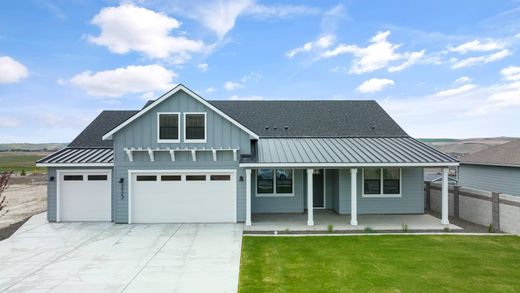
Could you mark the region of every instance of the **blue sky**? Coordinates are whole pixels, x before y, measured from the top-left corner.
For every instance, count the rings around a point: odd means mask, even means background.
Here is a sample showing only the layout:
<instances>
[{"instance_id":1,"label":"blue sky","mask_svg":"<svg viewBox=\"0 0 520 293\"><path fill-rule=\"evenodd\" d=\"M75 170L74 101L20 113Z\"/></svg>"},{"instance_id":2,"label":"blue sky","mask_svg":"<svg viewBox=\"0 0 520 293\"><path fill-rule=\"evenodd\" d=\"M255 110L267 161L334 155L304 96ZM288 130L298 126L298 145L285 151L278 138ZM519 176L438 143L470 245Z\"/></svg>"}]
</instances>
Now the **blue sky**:
<instances>
[{"instance_id":1,"label":"blue sky","mask_svg":"<svg viewBox=\"0 0 520 293\"><path fill-rule=\"evenodd\" d=\"M0 142L69 142L103 109L139 109L146 100L159 96L177 83L183 83L207 99L375 99L393 116L410 135L417 137L455 137L520 136L520 1L256 1L252 0L222 1L180 1L146 0L137 1L35 0L31 1L5 1L0 6Z\"/></svg>"}]
</instances>

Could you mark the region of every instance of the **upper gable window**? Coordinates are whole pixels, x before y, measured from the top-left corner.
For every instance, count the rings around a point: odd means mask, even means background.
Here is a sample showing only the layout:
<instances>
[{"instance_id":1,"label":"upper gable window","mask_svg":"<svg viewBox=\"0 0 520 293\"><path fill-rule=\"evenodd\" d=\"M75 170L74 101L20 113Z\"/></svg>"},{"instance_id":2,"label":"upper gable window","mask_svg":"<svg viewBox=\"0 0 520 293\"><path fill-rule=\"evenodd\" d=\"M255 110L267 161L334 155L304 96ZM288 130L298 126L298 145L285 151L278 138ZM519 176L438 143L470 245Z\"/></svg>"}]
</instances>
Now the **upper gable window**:
<instances>
[{"instance_id":1,"label":"upper gable window","mask_svg":"<svg viewBox=\"0 0 520 293\"><path fill-rule=\"evenodd\" d=\"M184 113L185 138L185 142L202 143L206 142L206 113Z\"/></svg>"},{"instance_id":2,"label":"upper gable window","mask_svg":"<svg viewBox=\"0 0 520 293\"><path fill-rule=\"evenodd\" d=\"M158 142L162 142L171 143L179 142L179 113L158 113Z\"/></svg>"}]
</instances>

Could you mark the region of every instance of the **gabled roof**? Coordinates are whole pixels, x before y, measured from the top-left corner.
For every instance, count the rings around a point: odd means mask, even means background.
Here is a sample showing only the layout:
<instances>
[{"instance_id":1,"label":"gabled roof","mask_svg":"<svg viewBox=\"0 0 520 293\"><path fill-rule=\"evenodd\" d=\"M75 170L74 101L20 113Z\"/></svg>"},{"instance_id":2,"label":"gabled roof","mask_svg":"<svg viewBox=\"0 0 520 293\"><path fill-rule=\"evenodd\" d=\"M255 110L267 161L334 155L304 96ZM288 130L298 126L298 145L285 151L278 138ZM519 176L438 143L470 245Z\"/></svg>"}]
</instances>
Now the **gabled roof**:
<instances>
[{"instance_id":1,"label":"gabled roof","mask_svg":"<svg viewBox=\"0 0 520 293\"><path fill-rule=\"evenodd\" d=\"M139 111L102 111L67 147L80 148L97 148L112 147L112 141L102 140L102 136L134 115Z\"/></svg>"},{"instance_id":2,"label":"gabled roof","mask_svg":"<svg viewBox=\"0 0 520 293\"><path fill-rule=\"evenodd\" d=\"M516 140L508 143L503 144L499 145L477 152L467 155L461 158L461 164L493 165L515 167L520 167L520 140Z\"/></svg>"},{"instance_id":3,"label":"gabled roof","mask_svg":"<svg viewBox=\"0 0 520 293\"><path fill-rule=\"evenodd\" d=\"M188 88L181 84L179 84L174 88L163 95L153 102L149 104L142 109L136 114L105 134L102 139L104 140L108 140L112 139L112 135L152 109L168 98L173 95L179 91L183 91L224 118L230 122L246 132L253 138L258 139L258 135L226 114L192 91Z\"/></svg>"},{"instance_id":4,"label":"gabled roof","mask_svg":"<svg viewBox=\"0 0 520 293\"><path fill-rule=\"evenodd\" d=\"M401 137L385 138L381 137L347 138L303 138L261 138L258 142L258 157L256 162L242 162L240 166L275 166L279 165L297 167L306 167L321 166L325 167L372 166L458 166L457 160L433 148L410 137Z\"/></svg>"},{"instance_id":5,"label":"gabled roof","mask_svg":"<svg viewBox=\"0 0 520 293\"><path fill-rule=\"evenodd\" d=\"M261 137L408 137L407 133L384 111L377 102L370 100L318 100L295 100L291 101L208 101Z\"/></svg>"}]
</instances>

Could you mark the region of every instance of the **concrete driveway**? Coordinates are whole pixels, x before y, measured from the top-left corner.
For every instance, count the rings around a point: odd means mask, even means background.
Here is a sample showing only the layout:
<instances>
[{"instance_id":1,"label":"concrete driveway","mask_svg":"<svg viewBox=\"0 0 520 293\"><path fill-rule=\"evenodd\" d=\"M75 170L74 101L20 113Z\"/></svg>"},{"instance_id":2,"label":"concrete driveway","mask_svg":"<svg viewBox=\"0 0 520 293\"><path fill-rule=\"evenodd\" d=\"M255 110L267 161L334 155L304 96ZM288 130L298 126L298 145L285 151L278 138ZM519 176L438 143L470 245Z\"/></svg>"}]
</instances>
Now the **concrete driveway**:
<instances>
[{"instance_id":1,"label":"concrete driveway","mask_svg":"<svg viewBox=\"0 0 520 293\"><path fill-rule=\"evenodd\" d=\"M40 214L30 220L10 238L0 242L0 291L24 291L99 292L103 291L114 292L237 292L242 231L242 224L154 224L118 225L110 223L45 223L45 214Z\"/></svg>"}]
</instances>

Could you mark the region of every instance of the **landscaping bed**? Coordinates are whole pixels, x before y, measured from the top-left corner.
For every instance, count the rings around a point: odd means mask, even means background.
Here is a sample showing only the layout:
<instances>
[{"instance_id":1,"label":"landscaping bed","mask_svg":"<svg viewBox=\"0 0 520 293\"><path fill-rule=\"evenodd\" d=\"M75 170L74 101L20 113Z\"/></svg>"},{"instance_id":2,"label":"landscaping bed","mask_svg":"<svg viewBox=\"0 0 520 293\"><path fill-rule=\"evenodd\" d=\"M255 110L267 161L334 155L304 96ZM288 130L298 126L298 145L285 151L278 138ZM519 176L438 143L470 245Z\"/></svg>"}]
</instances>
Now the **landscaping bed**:
<instances>
[{"instance_id":1,"label":"landscaping bed","mask_svg":"<svg viewBox=\"0 0 520 293\"><path fill-rule=\"evenodd\" d=\"M243 238L239 291L246 292L411 292L520 292L520 236L416 235L390 235L374 236L291 237L270 237L248 236Z\"/></svg>"}]
</instances>

